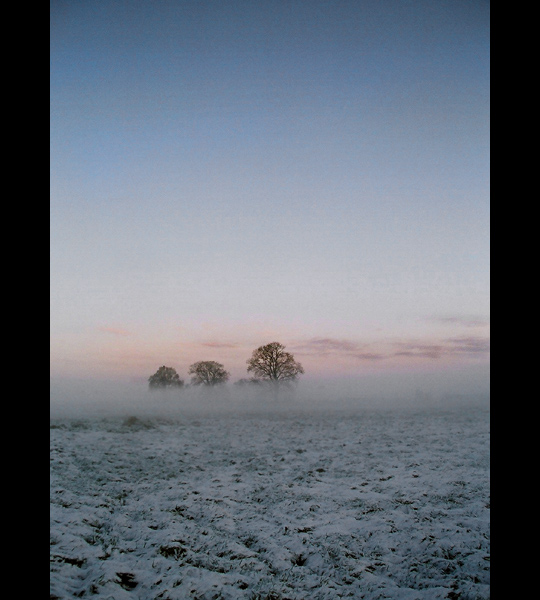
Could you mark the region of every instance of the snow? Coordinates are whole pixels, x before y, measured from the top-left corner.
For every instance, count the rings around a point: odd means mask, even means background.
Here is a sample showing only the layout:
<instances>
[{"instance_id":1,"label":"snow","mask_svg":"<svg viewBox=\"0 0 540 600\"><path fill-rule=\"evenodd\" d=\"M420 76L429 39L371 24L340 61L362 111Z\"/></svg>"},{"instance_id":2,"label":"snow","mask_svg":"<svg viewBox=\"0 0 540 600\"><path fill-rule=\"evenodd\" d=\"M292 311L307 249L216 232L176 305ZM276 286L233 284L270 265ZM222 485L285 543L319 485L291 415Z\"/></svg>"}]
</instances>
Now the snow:
<instances>
[{"instance_id":1,"label":"snow","mask_svg":"<svg viewBox=\"0 0 540 600\"><path fill-rule=\"evenodd\" d=\"M299 412L206 414L190 412L176 417L121 416L51 419L50 439L51 555L50 598L157 599L275 599L316 600L344 598L420 600L489 598L489 409L480 407L414 409Z\"/></svg>"}]
</instances>

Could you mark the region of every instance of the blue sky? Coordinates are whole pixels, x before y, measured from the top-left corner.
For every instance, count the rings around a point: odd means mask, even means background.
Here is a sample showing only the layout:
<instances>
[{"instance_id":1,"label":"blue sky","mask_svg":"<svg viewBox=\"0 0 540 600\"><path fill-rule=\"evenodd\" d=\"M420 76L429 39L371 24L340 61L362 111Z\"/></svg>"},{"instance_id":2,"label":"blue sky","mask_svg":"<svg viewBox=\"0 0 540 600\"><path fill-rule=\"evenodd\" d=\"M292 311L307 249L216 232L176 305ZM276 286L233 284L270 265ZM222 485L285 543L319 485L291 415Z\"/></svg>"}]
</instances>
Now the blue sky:
<instances>
[{"instance_id":1,"label":"blue sky","mask_svg":"<svg viewBox=\"0 0 540 600\"><path fill-rule=\"evenodd\" d=\"M362 1L170 2L92 0L84 2L51 1L51 376L144 380L162 364L174 366L183 377L195 360L219 360L238 378L246 375L244 363L256 346L278 340L296 354L310 377L359 377L371 373L444 373L445 382L467 370L478 374L474 386L486 389L489 352L489 2Z\"/></svg>"}]
</instances>

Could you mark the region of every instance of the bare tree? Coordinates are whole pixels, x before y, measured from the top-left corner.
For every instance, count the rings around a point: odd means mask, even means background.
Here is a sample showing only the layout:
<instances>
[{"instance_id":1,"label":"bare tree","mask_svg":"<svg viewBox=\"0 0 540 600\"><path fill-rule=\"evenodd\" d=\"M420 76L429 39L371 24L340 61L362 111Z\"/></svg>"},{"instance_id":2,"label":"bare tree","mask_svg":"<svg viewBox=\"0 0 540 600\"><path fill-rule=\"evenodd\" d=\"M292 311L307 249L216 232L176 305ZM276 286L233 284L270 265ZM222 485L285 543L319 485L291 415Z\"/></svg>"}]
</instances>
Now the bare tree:
<instances>
[{"instance_id":1,"label":"bare tree","mask_svg":"<svg viewBox=\"0 0 540 600\"><path fill-rule=\"evenodd\" d=\"M230 373L226 371L223 365L214 361L200 361L191 365L187 374L193 375L191 381L193 385L202 385L213 386L225 383L230 377Z\"/></svg>"},{"instance_id":2,"label":"bare tree","mask_svg":"<svg viewBox=\"0 0 540 600\"><path fill-rule=\"evenodd\" d=\"M181 387L185 384L180 378L178 374L174 368L165 366L161 366L148 380L150 389L164 389L176 387Z\"/></svg>"},{"instance_id":3,"label":"bare tree","mask_svg":"<svg viewBox=\"0 0 540 600\"><path fill-rule=\"evenodd\" d=\"M296 361L291 353L285 351L285 346L277 342L272 342L253 351L252 357L247 362L248 366L247 371L252 372L259 379L273 383L283 383L295 381L299 375L304 373L304 369L300 363Z\"/></svg>"}]
</instances>

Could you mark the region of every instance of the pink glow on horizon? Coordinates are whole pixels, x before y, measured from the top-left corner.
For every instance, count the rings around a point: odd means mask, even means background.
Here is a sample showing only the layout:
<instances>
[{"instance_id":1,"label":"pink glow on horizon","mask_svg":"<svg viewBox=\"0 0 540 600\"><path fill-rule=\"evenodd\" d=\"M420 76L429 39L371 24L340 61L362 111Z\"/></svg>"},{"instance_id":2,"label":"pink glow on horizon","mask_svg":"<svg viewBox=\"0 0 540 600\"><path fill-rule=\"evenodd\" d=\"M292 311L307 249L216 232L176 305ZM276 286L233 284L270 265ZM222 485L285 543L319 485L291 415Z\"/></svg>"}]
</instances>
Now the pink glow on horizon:
<instances>
[{"instance_id":1,"label":"pink glow on horizon","mask_svg":"<svg viewBox=\"0 0 540 600\"><path fill-rule=\"evenodd\" d=\"M201 341L181 339L157 340L117 333L106 338L92 338L85 346L69 349L68 345L59 343L52 347L51 358L51 375L56 376L74 376L147 378L161 365L173 366L183 379L188 380L187 372L190 364L200 360L214 360L223 364L231 374L231 381L247 376L246 363L254 349L260 345L279 340L278 336L268 336L266 340L254 344L250 341ZM468 335L439 338L401 338L390 341L365 343L333 338L312 338L301 340L282 341L286 347L304 367L306 373L302 379L382 373L410 373L420 370L427 370L431 372L445 371L465 365L485 364L489 363L489 337Z\"/></svg>"}]
</instances>

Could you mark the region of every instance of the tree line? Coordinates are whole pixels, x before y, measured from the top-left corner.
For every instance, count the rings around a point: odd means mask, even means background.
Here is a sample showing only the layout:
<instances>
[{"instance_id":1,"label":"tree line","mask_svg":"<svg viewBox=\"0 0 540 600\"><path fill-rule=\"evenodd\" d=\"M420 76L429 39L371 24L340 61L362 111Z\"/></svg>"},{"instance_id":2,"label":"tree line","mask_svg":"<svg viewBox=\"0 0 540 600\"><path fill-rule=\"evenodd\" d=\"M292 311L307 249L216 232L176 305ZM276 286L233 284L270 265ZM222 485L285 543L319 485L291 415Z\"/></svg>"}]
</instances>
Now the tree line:
<instances>
[{"instance_id":1,"label":"tree line","mask_svg":"<svg viewBox=\"0 0 540 600\"><path fill-rule=\"evenodd\" d=\"M247 372L253 375L249 378L243 378L234 383L242 386L255 385L290 383L296 381L299 375L304 373L304 369L291 353L285 351L285 346L277 342L261 346L253 351L252 355L247 361ZM198 386L216 386L225 384L230 379L230 374L221 363L214 361L199 361L190 365L188 372L191 376L191 385ZM184 382L174 368L162 365L148 380L150 389L161 389L180 388L184 387Z\"/></svg>"}]
</instances>

